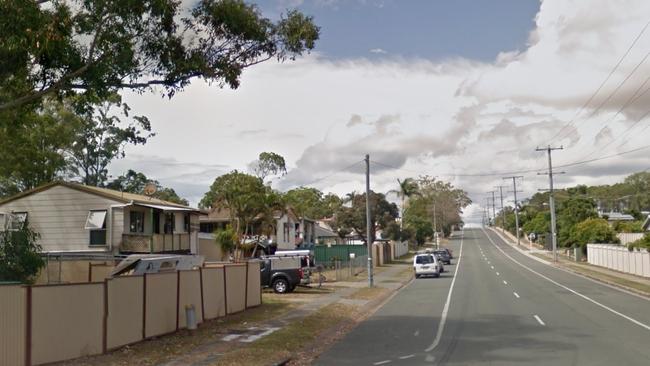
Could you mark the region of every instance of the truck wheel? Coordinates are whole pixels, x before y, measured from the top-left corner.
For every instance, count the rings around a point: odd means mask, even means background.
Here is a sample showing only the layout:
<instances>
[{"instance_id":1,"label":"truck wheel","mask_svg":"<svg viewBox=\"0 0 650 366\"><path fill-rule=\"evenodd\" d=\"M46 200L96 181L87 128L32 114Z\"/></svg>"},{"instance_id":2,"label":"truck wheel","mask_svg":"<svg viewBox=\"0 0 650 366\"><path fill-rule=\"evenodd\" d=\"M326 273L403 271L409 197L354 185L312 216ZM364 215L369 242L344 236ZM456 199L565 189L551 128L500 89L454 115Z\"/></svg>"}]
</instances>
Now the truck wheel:
<instances>
[{"instance_id":1,"label":"truck wheel","mask_svg":"<svg viewBox=\"0 0 650 366\"><path fill-rule=\"evenodd\" d=\"M288 292L289 288L288 282L284 279L280 278L281 279L276 279L273 283L273 288L274 292L279 293L284 293Z\"/></svg>"}]
</instances>

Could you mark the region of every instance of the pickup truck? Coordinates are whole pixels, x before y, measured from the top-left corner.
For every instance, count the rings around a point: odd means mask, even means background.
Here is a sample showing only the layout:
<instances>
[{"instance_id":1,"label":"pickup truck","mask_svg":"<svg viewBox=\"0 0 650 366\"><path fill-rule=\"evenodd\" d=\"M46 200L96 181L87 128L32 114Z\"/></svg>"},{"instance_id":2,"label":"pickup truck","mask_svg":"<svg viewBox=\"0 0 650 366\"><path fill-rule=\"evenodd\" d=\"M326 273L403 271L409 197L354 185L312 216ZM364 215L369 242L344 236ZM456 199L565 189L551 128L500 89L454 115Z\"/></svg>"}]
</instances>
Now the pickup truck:
<instances>
[{"instance_id":1,"label":"pickup truck","mask_svg":"<svg viewBox=\"0 0 650 366\"><path fill-rule=\"evenodd\" d=\"M300 257L269 257L260 257L260 265L261 287L271 287L277 293L285 293L292 292L301 282L304 274L302 269Z\"/></svg>"}]
</instances>

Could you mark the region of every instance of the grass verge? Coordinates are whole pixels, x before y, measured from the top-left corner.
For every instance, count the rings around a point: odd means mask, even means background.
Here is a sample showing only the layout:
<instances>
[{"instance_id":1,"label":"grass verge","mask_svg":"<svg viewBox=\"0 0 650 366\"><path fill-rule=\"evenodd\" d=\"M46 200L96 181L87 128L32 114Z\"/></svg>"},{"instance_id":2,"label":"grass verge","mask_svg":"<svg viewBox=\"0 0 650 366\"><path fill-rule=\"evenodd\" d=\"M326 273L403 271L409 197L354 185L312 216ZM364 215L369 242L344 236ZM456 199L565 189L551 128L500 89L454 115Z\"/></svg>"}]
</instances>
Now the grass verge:
<instances>
[{"instance_id":1,"label":"grass verge","mask_svg":"<svg viewBox=\"0 0 650 366\"><path fill-rule=\"evenodd\" d=\"M332 304L300 320L293 322L269 336L252 343L248 346L231 351L218 360L218 365L269 365L279 363L292 358L297 350L304 348L316 340L320 333L329 328L335 327L341 323L354 321L355 307L342 304Z\"/></svg>"}]
</instances>

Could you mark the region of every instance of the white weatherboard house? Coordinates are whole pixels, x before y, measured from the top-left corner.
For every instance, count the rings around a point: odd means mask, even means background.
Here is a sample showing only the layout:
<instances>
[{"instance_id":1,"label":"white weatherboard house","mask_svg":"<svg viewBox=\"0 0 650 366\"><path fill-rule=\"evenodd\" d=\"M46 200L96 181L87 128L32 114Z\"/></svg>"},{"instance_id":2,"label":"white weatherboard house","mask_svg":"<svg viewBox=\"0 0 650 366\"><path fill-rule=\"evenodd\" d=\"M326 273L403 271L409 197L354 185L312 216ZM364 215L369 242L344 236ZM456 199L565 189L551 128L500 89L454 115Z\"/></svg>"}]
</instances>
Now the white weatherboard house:
<instances>
[{"instance_id":1,"label":"white weatherboard house","mask_svg":"<svg viewBox=\"0 0 650 366\"><path fill-rule=\"evenodd\" d=\"M15 229L26 221L40 236L39 242L43 252L62 255L69 254L101 254L154 253L172 252L183 253L197 253L200 211L197 209L141 195L65 182L54 182L24 192L0 201L0 228Z\"/></svg>"}]
</instances>

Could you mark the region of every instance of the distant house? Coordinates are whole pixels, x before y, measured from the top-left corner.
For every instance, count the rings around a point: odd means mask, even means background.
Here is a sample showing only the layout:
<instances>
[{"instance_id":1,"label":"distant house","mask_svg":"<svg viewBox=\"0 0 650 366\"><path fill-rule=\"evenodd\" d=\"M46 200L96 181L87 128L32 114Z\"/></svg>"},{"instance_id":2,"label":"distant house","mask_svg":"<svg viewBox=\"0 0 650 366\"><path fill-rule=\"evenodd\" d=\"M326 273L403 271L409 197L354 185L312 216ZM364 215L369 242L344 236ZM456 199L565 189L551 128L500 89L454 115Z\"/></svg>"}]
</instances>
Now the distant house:
<instances>
[{"instance_id":1,"label":"distant house","mask_svg":"<svg viewBox=\"0 0 650 366\"><path fill-rule=\"evenodd\" d=\"M642 229L645 231L650 231L650 214L648 214L642 225Z\"/></svg>"},{"instance_id":2,"label":"distant house","mask_svg":"<svg viewBox=\"0 0 650 366\"><path fill-rule=\"evenodd\" d=\"M274 212L274 217L275 221L272 228L264 228L261 219L254 220L248 230L247 241L262 241L277 245L277 250L295 250L302 237L296 233L301 232L301 223L295 214L292 209L288 208L284 211L278 210ZM223 229L230 224L236 224L231 221L229 209L217 208L213 208L205 212L206 214L199 219L200 225L200 237L205 240L214 240L213 234L216 230ZM272 233L268 238L266 234L270 229ZM310 228L307 232L312 232Z\"/></svg>"},{"instance_id":3,"label":"distant house","mask_svg":"<svg viewBox=\"0 0 650 366\"><path fill-rule=\"evenodd\" d=\"M28 222L31 228L40 234L39 242L44 253L52 253L57 255L76 254L103 254L158 253L197 253L200 210L142 195L66 182L53 182L18 194L0 201L0 225L10 229L15 229Z\"/></svg>"},{"instance_id":4,"label":"distant house","mask_svg":"<svg viewBox=\"0 0 650 366\"><path fill-rule=\"evenodd\" d=\"M600 211L599 216L607 219L607 220L610 225L614 225L616 222L620 222L635 221L635 217L629 214L625 214L618 212L612 212L604 213L606 212L601 212Z\"/></svg>"}]
</instances>

